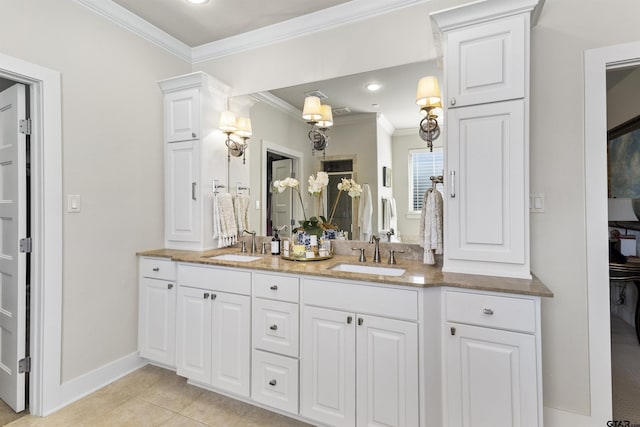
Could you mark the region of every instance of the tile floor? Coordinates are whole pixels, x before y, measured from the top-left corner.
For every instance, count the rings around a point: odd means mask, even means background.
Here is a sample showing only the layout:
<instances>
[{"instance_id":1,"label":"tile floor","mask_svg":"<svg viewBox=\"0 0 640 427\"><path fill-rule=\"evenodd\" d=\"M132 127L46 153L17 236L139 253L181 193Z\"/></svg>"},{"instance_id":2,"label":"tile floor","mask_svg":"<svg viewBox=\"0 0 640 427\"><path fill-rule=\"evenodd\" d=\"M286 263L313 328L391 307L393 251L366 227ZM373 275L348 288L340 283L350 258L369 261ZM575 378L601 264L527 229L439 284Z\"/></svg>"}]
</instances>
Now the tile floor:
<instances>
[{"instance_id":1,"label":"tile floor","mask_svg":"<svg viewBox=\"0 0 640 427\"><path fill-rule=\"evenodd\" d=\"M151 426L183 427L202 426L307 426L309 425L245 403L187 384L185 379L168 370L148 365L47 417L35 417L27 415L7 425L14 427L32 426L59 427L81 426L104 427L130 426L134 427Z\"/></svg>"}]
</instances>

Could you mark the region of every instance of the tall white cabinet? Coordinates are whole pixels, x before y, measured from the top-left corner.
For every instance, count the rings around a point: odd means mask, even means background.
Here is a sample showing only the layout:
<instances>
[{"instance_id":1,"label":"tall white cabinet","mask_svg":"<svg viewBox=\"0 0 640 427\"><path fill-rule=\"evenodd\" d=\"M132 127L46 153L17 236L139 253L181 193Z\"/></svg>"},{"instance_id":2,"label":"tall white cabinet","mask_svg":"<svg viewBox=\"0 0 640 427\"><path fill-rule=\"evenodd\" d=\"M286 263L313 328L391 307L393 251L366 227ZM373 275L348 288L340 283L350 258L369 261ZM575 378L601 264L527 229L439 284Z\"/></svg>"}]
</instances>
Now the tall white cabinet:
<instances>
[{"instance_id":1,"label":"tall white cabinet","mask_svg":"<svg viewBox=\"0 0 640 427\"><path fill-rule=\"evenodd\" d=\"M219 114L223 109L229 90L227 86L201 71L169 79L159 82L163 94L164 116L165 174L165 248L177 249L202 250L214 247L212 235L212 184L214 179L219 179L222 183L226 183L226 155L222 134L216 131Z\"/></svg>"},{"instance_id":2,"label":"tall white cabinet","mask_svg":"<svg viewBox=\"0 0 640 427\"><path fill-rule=\"evenodd\" d=\"M529 244L529 86L530 28L537 12L538 0L487 0L432 14L432 19L443 33L445 78L443 103L446 109L446 145L445 244L443 271L522 278L531 278Z\"/></svg>"}]
</instances>

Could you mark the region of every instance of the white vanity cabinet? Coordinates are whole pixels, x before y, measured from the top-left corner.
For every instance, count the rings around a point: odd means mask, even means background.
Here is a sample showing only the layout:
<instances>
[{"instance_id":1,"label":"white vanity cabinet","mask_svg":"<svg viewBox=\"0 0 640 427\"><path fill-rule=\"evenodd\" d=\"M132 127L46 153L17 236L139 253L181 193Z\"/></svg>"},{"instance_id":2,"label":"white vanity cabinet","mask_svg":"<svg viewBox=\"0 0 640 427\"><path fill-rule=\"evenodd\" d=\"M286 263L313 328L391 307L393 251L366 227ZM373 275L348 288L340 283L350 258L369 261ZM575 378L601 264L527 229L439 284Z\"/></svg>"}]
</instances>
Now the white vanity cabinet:
<instances>
[{"instance_id":1,"label":"white vanity cabinet","mask_svg":"<svg viewBox=\"0 0 640 427\"><path fill-rule=\"evenodd\" d=\"M251 311L250 291L251 273L237 270L184 264L178 264L178 268L177 347L177 373L199 383L241 396L248 397L250 393Z\"/></svg>"},{"instance_id":2,"label":"white vanity cabinet","mask_svg":"<svg viewBox=\"0 0 640 427\"><path fill-rule=\"evenodd\" d=\"M158 258L142 257L139 260L139 309L138 332L138 345L140 356L158 364L171 368L175 367L175 324L176 302L176 277L175 262Z\"/></svg>"},{"instance_id":3,"label":"white vanity cabinet","mask_svg":"<svg viewBox=\"0 0 640 427\"><path fill-rule=\"evenodd\" d=\"M530 279L529 221L529 109L530 28L538 9L538 0L477 1L476 2L432 14L431 18L442 33L444 62L445 93L443 99L446 110L445 133L446 182L445 205L445 242L443 271Z\"/></svg>"},{"instance_id":4,"label":"white vanity cabinet","mask_svg":"<svg viewBox=\"0 0 640 427\"><path fill-rule=\"evenodd\" d=\"M540 350L540 309L538 297L518 297L449 289L443 292L444 328L443 334L445 357L447 427L468 426L511 426L534 427L542 425L541 373Z\"/></svg>"},{"instance_id":5,"label":"white vanity cabinet","mask_svg":"<svg viewBox=\"0 0 640 427\"><path fill-rule=\"evenodd\" d=\"M165 177L165 247L174 249L202 250L214 247L211 216L212 204L212 186L213 180L222 176L214 176L214 172L224 170L222 136L215 132L219 112L223 110L228 87L205 73L196 72L190 74L169 79L159 82L163 93L164 115Z\"/></svg>"},{"instance_id":6,"label":"white vanity cabinet","mask_svg":"<svg viewBox=\"0 0 640 427\"><path fill-rule=\"evenodd\" d=\"M417 321L418 293L413 290L404 290L304 278L301 291L303 297L301 368L301 415L309 419L334 426L365 426L370 425L419 426L419 373L418 326Z\"/></svg>"},{"instance_id":7,"label":"white vanity cabinet","mask_svg":"<svg viewBox=\"0 0 640 427\"><path fill-rule=\"evenodd\" d=\"M263 404L297 415L299 408L299 277L255 272L252 278L252 339L253 343L252 362L252 399Z\"/></svg>"}]
</instances>

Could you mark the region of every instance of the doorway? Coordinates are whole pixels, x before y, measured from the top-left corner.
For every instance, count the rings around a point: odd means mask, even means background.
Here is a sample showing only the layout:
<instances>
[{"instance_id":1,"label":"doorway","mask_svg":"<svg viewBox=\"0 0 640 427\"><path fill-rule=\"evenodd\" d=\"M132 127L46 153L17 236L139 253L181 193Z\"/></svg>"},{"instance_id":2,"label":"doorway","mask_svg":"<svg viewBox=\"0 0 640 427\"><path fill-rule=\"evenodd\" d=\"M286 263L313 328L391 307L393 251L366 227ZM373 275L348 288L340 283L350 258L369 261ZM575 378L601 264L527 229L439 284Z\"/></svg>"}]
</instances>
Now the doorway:
<instances>
[{"instance_id":1,"label":"doorway","mask_svg":"<svg viewBox=\"0 0 640 427\"><path fill-rule=\"evenodd\" d=\"M276 228L280 236L290 236L291 226L296 225L293 223L292 200L292 191L287 191L280 193L273 191L273 182L277 180L282 180L293 175L293 159L287 156L268 151L267 152L265 188L267 204L266 205L266 236L273 236Z\"/></svg>"},{"instance_id":2,"label":"doorway","mask_svg":"<svg viewBox=\"0 0 640 427\"><path fill-rule=\"evenodd\" d=\"M28 93L29 87L16 81L0 78L0 200L0 240L2 244L0 248L0 273L2 277L0 284L0 330L2 337L0 344L0 398L6 404L0 406L0 421L9 421L28 411L29 351L29 284L28 277L29 250L28 246L30 222L29 205L29 149L30 137Z\"/></svg>"},{"instance_id":3,"label":"doorway","mask_svg":"<svg viewBox=\"0 0 640 427\"><path fill-rule=\"evenodd\" d=\"M353 240L353 231L355 228L354 220L357 216L354 213L355 206L351 197L339 197L340 191L336 188L342 179L354 179L353 159L344 159L342 160L334 160L322 161L322 170L328 174L329 180L325 196L324 204L327 208L326 215L327 220L332 224L336 226L339 231L343 231L346 235L347 240Z\"/></svg>"},{"instance_id":4,"label":"doorway","mask_svg":"<svg viewBox=\"0 0 640 427\"><path fill-rule=\"evenodd\" d=\"M606 71L612 69L640 65L640 41L585 51L585 95L584 99L585 111L585 172L585 187L586 255L588 306L589 360L591 419L595 425L604 425L612 419L611 357L611 339L609 313L609 268L608 219L607 204L602 202L607 199L607 187L606 116L607 112Z\"/></svg>"}]
</instances>

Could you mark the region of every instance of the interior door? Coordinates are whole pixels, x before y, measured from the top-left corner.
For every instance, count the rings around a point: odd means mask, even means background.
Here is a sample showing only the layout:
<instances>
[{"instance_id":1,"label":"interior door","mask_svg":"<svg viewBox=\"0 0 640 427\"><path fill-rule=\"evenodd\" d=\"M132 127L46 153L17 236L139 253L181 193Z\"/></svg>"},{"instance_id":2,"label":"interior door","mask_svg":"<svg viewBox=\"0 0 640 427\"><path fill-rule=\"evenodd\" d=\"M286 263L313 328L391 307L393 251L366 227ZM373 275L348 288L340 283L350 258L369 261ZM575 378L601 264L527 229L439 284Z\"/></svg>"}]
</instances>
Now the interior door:
<instances>
[{"instance_id":1,"label":"interior door","mask_svg":"<svg viewBox=\"0 0 640 427\"><path fill-rule=\"evenodd\" d=\"M25 357L26 337L26 254L19 251L19 239L26 236L26 135L19 132L19 120L26 118L26 89L24 85L17 84L0 93L0 396L16 413L25 410L25 374L19 372L19 361Z\"/></svg>"},{"instance_id":2,"label":"interior door","mask_svg":"<svg viewBox=\"0 0 640 427\"><path fill-rule=\"evenodd\" d=\"M281 193L274 192L273 196L272 205L272 225L274 229L285 225L291 226L291 222L293 218L292 205L292 191L287 190ZM281 180L291 176L293 167L292 159L281 160L273 161L272 166L272 181Z\"/></svg>"}]
</instances>

